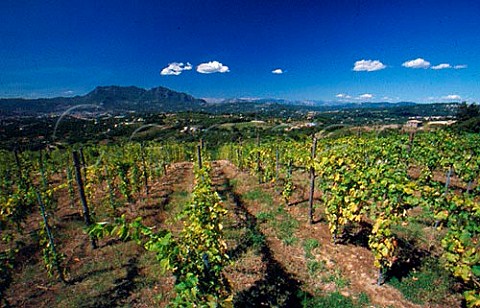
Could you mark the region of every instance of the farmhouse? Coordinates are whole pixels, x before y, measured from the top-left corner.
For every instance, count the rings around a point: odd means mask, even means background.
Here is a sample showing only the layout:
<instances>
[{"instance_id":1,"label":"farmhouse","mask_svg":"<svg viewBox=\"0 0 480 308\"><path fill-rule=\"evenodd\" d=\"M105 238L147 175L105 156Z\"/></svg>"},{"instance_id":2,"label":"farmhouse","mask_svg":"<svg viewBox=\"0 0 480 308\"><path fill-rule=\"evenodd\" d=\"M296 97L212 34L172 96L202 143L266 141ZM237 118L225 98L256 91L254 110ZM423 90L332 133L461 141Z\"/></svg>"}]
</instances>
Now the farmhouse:
<instances>
[{"instance_id":1,"label":"farmhouse","mask_svg":"<svg viewBox=\"0 0 480 308\"><path fill-rule=\"evenodd\" d=\"M423 122L419 120L409 120L405 125L406 128L418 128L423 126Z\"/></svg>"}]
</instances>

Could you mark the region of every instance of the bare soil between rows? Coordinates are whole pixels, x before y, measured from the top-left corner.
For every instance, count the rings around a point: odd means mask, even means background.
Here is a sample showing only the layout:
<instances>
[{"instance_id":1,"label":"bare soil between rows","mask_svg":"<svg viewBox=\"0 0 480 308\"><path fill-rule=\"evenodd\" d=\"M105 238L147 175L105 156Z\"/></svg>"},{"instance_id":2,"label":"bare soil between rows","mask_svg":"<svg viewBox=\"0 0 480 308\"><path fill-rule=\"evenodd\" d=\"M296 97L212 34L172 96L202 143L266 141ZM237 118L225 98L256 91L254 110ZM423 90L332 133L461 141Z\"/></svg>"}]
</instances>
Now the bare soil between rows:
<instances>
[{"instance_id":1,"label":"bare soil between rows","mask_svg":"<svg viewBox=\"0 0 480 308\"><path fill-rule=\"evenodd\" d=\"M387 284L378 286L376 282L378 273L373 264L373 254L366 248L355 241L333 245L327 225L322 219L322 210L318 200L315 216L319 221L313 225L309 224L306 198L302 192L296 194L294 205L286 205L277 186L272 183L258 184L258 180L227 161L213 161L211 175L214 188L219 194L229 212L225 226L225 232L232 262L224 271L234 297L235 307L302 307L302 296L317 296L336 291L356 299L363 293L368 295L371 305L379 307L421 307L406 300L398 290ZM174 277L169 273L163 274L154 255L132 242L123 242L114 238L100 239L98 249L92 249L88 238L84 231L79 202L72 207L66 191L61 191L58 196L58 207L51 219L59 249L66 257L62 264L68 269L68 285L47 276L41 258L41 250L34 237L39 231L41 216L34 210L24 225L24 232L19 238L25 244L16 257L14 273L14 280L7 292L7 300L12 307L164 307L174 296ZM188 200L194 184L193 164L189 162L171 164L165 175L150 184L150 193L147 197L143 192L136 196L137 201L119 206L114 215L118 217L123 214L129 221L139 216L143 217L143 223L159 230L167 228L177 235L182 228L182 222L174 218ZM293 234L295 241L287 246L273 226L257 219L259 214L271 211L280 206L298 225ZM308 239L315 239L319 244L307 259L303 244ZM270 198L268 202L245 197L253 191L259 191ZM307 268L311 260L323 264L321 270L312 275ZM436 307L460 307L459 299L454 298ZM349 282L340 287L333 281L329 281L328 277L337 277ZM105 188L99 188L95 196L99 200L106 197ZM97 206L97 216L102 216L98 211L109 211L106 207ZM257 246L252 238L265 238Z\"/></svg>"}]
</instances>

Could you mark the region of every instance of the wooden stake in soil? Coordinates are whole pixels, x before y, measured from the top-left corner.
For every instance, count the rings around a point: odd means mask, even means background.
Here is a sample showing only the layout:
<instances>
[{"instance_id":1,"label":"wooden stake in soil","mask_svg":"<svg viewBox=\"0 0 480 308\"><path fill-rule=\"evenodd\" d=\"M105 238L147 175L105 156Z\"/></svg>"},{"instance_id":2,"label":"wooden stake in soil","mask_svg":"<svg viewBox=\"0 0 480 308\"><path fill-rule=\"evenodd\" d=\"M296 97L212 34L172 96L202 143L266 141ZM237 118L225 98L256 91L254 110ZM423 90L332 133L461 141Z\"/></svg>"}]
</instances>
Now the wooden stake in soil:
<instances>
[{"instance_id":1,"label":"wooden stake in soil","mask_svg":"<svg viewBox=\"0 0 480 308\"><path fill-rule=\"evenodd\" d=\"M144 149L143 143L141 143L140 146L141 152L142 166L142 170L144 179L145 191L147 196L149 195L148 180L147 168Z\"/></svg>"},{"instance_id":2,"label":"wooden stake in soil","mask_svg":"<svg viewBox=\"0 0 480 308\"><path fill-rule=\"evenodd\" d=\"M81 168L79 154L77 151L73 151L73 158L75 170L77 184L79 189L80 199L82 204L84 221L86 226L88 227L91 225L91 221L90 214L85 194L82 176L81 172ZM95 237L91 237L91 244L93 249L96 249L97 247L96 241Z\"/></svg>"},{"instance_id":3,"label":"wooden stake in soil","mask_svg":"<svg viewBox=\"0 0 480 308\"><path fill-rule=\"evenodd\" d=\"M46 233L49 240L50 248L53 255L53 264L55 267L59 275L59 277L62 282L66 282L64 275L63 269L61 267L59 263L58 256L55 246L54 239L49 225L48 218L47 214L46 213L45 207L41 198L40 194L36 191L36 195L39 205L41 213L44 223Z\"/></svg>"},{"instance_id":4,"label":"wooden stake in soil","mask_svg":"<svg viewBox=\"0 0 480 308\"><path fill-rule=\"evenodd\" d=\"M385 282L385 270L382 268L381 267L378 271L377 285L380 286Z\"/></svg>"},{"instance_id":5,"label":"wooden stake in soil","mask_svg":"<svg viewBox=\"0 0 480 308\"><path fill-rule=\"evenodd\" d=\"M79 151L79 157L81 162L81 166L83 171L83 179L85 183L87 180L87 166L85 156L83 150L83 148L80 148Z\"/></svg>"},{"instance_id":6,"label":"wooden stake in soil","mask_svg":"<svg viewBox=\"0 0 480 308\"><path fill-rule=\"evenodd\" d=\"M317 140L314 134L313 139L311 154L312 162L310 168L310 185L309 206L309 218L310 224L313 224L313 210L315 182L315 170L313 165L316 154Z\"/></svg>"},{"instance_id":7,"label":"wooden stake in soil","mask_svg":"<svg viewBox=\"0 0 480 308\"><path fill-rule=\"evenodd\" d=\"M409 153L411 152L413 148L415 135L415 131L410 131L409 136L409 143L407 148Z\"/></svg>"},{"instance_id":8,"label":"wooden stake in soil","mask_svg":"<svg viewBox=\"0 0 480 308\"><path fill-rule=\"evenodd\" d=\"M199 143L197 146L197 152L198 168L201 169L202 169L202 161L201 146Z\"/></svg>"}]
</instances>

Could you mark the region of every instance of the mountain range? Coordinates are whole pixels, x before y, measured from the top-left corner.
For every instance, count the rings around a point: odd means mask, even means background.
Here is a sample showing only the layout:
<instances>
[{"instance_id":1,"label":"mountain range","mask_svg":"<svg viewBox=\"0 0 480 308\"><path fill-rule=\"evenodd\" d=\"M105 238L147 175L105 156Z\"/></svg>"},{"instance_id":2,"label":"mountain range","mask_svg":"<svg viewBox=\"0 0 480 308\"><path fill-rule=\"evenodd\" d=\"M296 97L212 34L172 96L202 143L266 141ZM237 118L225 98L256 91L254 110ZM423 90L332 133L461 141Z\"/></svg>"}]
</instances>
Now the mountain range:
<instances>
[{"instance_id":1,"label":"mountain range","mask_svg":"<svg viewBox=\"0 0 480 308\"><path fill-rule=\"evenodd\" d=\"M124 87L118 86L100 86L83 96L30 99L16 98L0 99L0 114L6 114L27 115L47 113L59 113L74 107L78 108L83 105L95 105L99 109L114 113L118 113L130 111L141 112L174 112L200 109L207 104L205 100L197 99L190 95L174 91L164 87L158 87L147 90L133 86Z\"/></svg>"},{"instance_id":2,"label":"mountain range","mask_svg":"<svg viewBox=\"0 0 480 308\"><path fill-rule=\"evenodd\" d=\"M164 87L156 87L148 90L133 86L99 86L87 94L82 96L32 99L14 98L0 99L0 115L31 115L61 113L71 108L87 107L93 105L98 109L111 113L134 112L167 112L200 111L219 113L227 113L269 111L281 109L293 111L322 111L348 109L387 108L416 106L414 102L401 102L397 103L379 102L375 103L369 102L350 102L292 101L281 99L232 99L218 100L214 102L196 98L188 94L174 91Z\"/></svg>"}]
</instances>

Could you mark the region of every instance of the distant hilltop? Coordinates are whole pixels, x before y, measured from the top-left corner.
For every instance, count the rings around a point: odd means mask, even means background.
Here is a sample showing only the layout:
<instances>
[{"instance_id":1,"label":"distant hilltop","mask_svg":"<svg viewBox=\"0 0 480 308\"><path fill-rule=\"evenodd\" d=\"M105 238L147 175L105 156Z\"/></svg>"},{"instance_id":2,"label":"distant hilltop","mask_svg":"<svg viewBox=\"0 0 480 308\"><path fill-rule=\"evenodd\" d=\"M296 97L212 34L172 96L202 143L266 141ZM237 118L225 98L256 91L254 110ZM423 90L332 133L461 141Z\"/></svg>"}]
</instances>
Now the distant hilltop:
<instances>
[{"instance_id":1,"label":"distant hilltop","mask_svg":"<svg viewBox=\"0 0 480 308\"><path fill-rule=\"evenodd\" d=\"M99 86L84 96L31 99L14 98L4 99L0 99L0 114L32 115L42 113L55 113L62 112L70 108L81 105L94 105L106 111L115 113L128 111L143 112L175 112L185 110L197 110L202 108L206 104L206 100L197 99L192 96L185 93L177 92L164 87L158 87L147 90L133 86L124 87L120 86Z\"/></svg>"},{"instance_id":2,"label":"distant hilltop","mask_svg":"<svg viewBox=\"0 0 480 308\"><path fill-rule=\"evenodd\" d=\"M208 100L196 98L188 94L176 91L163 87L156 87L148 90L133 86L99 86L87 94L82 96L32 99L14 98L0 99L0 116L30 116L50 114L60 114L71 108L77 107L79 111L90 110L95 107L98 111L119 114L130 112L142 113L147 112L174 112L197 111L216 113L264 113L279 114L293 112L299 112L304 113L314 111L320 112L337 111L352 109L397 109L402 116L415 116L423 113L422 109L428 109L428 114L436 114L441 115L450 114L456 104L417 104L413 102L332 102L305 100L307 101L294 101L282 99L248 98L241 98ZM84 104L86 108L79 108Z\"/></svg>"}]
</instances>

